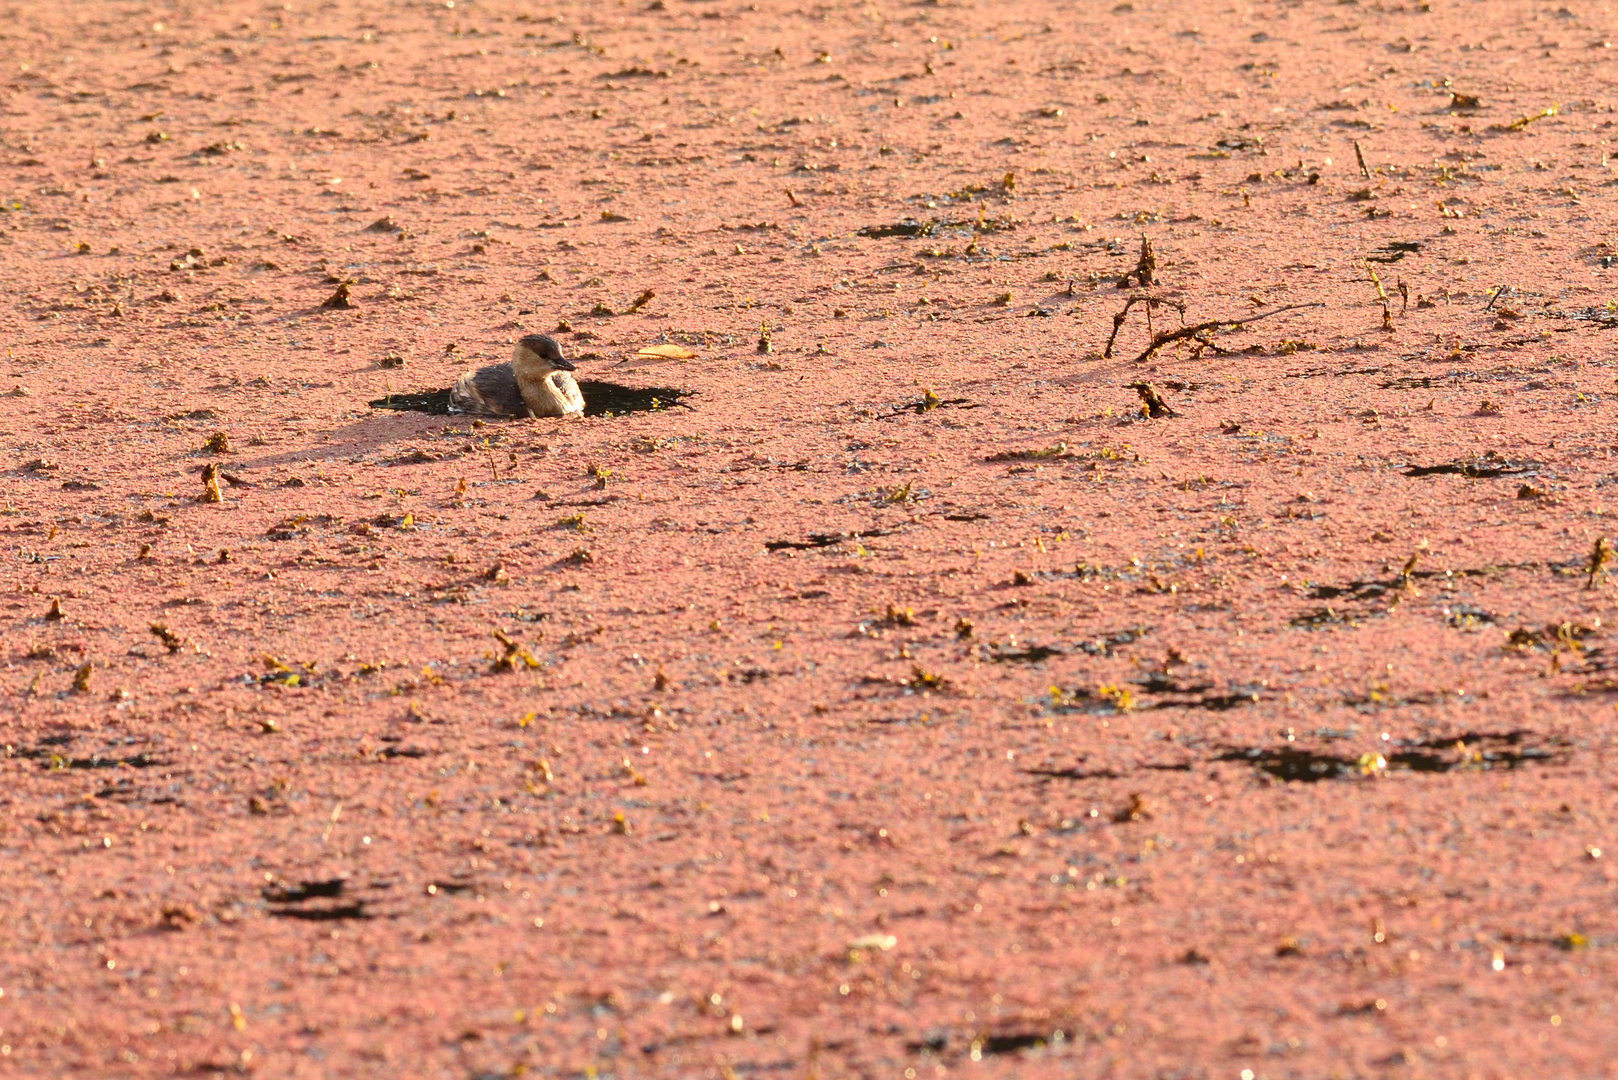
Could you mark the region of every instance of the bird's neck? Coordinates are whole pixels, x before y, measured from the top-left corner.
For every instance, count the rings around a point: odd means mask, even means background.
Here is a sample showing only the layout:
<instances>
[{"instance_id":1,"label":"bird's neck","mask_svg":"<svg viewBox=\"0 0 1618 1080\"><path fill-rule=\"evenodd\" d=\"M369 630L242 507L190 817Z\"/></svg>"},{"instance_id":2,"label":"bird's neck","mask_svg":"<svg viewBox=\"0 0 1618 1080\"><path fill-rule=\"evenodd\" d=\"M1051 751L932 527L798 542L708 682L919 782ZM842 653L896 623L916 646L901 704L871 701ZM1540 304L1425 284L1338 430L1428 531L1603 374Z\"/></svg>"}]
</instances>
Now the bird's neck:
<instances>
[{"instance_id":1,"label":"bird's neck","mask_svg":"<svg viewBox=\"0 0 1618 1080\"><path fill-rule=\"evenodd\" d=\"M535 395L549 404L559 411L565 411L567 400L559 391L554 381L555 371L549 371L537 378L531 378L528 384L534 388Z\"/></svg>"},{"instance_id":2,"label":"bird's neck","mask_svg":"<svg viewBox=\"0 0 1618 1080\"><path fill-rule=\"evenodd\" d=\"M531 413L536 416L557 416L566 415L568 411L568 398L555 383L558 372L547 365L517 362L514 367L519 390Z\"/></svg>"}]
</instances>

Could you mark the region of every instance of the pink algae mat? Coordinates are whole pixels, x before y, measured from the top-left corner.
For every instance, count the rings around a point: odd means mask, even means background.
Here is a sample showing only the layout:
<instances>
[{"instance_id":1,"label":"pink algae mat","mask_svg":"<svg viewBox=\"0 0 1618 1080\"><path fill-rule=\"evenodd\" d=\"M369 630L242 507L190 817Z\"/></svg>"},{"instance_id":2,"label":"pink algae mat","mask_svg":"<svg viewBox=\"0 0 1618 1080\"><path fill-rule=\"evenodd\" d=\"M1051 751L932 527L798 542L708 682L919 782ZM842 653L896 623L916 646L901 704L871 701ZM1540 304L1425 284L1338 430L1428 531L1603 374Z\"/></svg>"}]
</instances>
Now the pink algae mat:
<instances>
[{"instance_id":1,"label":"pink algae mat","mask_svg":"<svg viewBox=\"0 0 1618 1080\"><path fill-rule=\"evenodd\" d=\"M1604 3L1019 3L445 0L0 3L0 538L0 742L0 1075L345 1077L1596 1077L1617 1075L1613 537L1615 17ZM570 421L483 421L431 411L434 392L532 332L553 333L579 368L594 415Z\"/></svg>"}]
</instances>

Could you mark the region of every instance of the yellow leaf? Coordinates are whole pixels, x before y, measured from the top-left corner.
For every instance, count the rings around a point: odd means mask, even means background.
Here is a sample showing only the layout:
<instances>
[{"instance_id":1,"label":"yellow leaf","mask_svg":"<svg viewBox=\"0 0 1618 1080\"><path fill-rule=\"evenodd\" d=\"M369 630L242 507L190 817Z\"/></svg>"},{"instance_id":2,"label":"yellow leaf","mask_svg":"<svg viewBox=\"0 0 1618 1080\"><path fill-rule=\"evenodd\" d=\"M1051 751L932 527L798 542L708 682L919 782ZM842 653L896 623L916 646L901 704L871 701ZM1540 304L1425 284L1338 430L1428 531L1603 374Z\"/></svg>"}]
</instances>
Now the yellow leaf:
<instances>
[{"instance_id":1,"label":"yellow leaf","mask_svg":"<svg viewBox=\"0 0 1618 1080\"><path fill-rule=\"evenodd\" d=\"M897 945L897 938L892 935L873 934L858 938L850 942L847 947L851 950L872 950L889 951Z\"/></svg>"},{"instance_id":2,"label":"yellow leaf","mask_svg":"<svg viewBox=\"0 0 1618 1080\"><path fill-rule=\"evenodd\" d=\"M637 351L636 356L643 358L659 358L679 360L686 360L696 357L695 353L676 344L669 343L643 347Z\"/></svg>"}]
</instances>

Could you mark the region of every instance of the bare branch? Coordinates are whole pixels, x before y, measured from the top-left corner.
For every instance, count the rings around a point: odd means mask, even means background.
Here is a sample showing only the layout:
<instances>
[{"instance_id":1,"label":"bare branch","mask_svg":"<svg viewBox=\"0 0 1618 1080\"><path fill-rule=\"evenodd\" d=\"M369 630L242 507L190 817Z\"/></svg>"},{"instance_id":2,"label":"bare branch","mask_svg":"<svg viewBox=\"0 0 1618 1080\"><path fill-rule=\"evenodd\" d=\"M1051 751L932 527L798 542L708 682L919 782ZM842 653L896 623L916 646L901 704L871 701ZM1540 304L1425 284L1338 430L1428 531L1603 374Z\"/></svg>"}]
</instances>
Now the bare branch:
<instances>
[{"instance_id":1,"label":"bare branch","mask_svg":"<svg viewBox=\"0 0 1618 1080\"><path fill-rule=\"evenodd\" d=\"M1205 347L1212 347L1210 335L1225 330L1241 329L1247 324L1289 311L1326 306L1320 302L1286 305L1250 316L1232 319L1218 319L1190 325L1184 325L1175 330L1153 334L1149 346L1133 361L1137 364L1148 359L1164 347L1179 341L1194 340ZM1127 301L1124 309L1114 316L1114 328L1103 356L1110 358L1113 343L1131 306L1138 300L1147 301L1154 298L1138 297ZM1179 308L1183 317L1184 305L1173 305Z\"/></svg>"},{"instance_id":2,"label":"bare branch","mask_svg":"<svg viewBox=\"0 0 1618 1080\"><path fill-rule=\"evenodd\" d=\"M1164 306L1173 307L1181 316L1183 322L1185 304L1159 297L1144 295L1128 297L1123 309L1113 316L1113 329L1103 354L1105 358L1111 359L1116 338L1123 325L1129 311L1137 304L1145 305L1149 314L1152 308Z\"/></svg>"}]
</instances>

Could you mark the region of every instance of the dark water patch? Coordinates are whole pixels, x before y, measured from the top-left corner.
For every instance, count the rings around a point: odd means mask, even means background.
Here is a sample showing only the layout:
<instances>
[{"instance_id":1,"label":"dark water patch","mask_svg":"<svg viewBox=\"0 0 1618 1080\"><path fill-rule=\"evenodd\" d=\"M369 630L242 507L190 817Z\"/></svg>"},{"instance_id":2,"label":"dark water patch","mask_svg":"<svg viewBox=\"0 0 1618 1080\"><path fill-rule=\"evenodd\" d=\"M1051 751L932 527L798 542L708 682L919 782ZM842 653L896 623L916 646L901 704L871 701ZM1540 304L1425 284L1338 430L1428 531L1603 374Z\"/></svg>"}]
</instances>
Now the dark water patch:
<instances>
[{"instance_id":1,"label":"dark water patch","mask_svg":"<svg viewBox=\"0 0 1618 1080\"><path fill-rule=\"evenodd\" d=\"M1368 375L1381 374L1385 369L1381 367L1369 367L1332 369L1324 366L1286 374L1284 378L1297 379L1323 377L1341 377L1357 375Z\"/></svg>"},{"instance_id":2,"label":"dark water patch","mask_svg":"<svg viewBox=\"0 0 1618 1080\"><path fill-rule=\"evenodd\" d=\"M305 921L330 921L365 920L373 917L366 911L364 902L313 908L295 907L272 908L270 914L275 917L295 919Z\"/></svg>"},{"instance_id":3,"label":"dark water patch","mask_svg":"<svg viewBox=\"0 0 1618 1080\"><path fill-rule=\"evenodd\" d=\"M1065 655L1065 651L1057 647L1038 645L1018 646L1014 643L1002 643L993 642L979 647L979 653L982 659L992 662L1006 662L1039 663L1055 656Z\"/></svg>"},{"instance_id":4,"label":"dark water patch","mask_svg":"<svg viewBox=\"0 0 1618 1080\"><path fill-rule=\"evenodd\" d=\"M1354 612L1343 610L1330 606L1326 606L1301 613L1290 620L1289 625L1304 629L1317 629L1336 624L1343 624L1356 628L1363 620L1386 612L1379 610L1364 612Z\"/></svg>"},{"instance_id":5,"label":"dark water patch","mask_svg":"<svg viewBox=\"0 0 1618 1080\"><path fill-rule=\"evenodd\" d=\"M1471 479L1493 478L1528 474L1540 467L1541 463L1529 460L1513 461L1500 456L1492 451L1479 457L1428 466L1411 465L1403 470L1403 476L1416 478L1439 475L1456 475Z\"/></svg>"},{"instance_id":6,"label":"dark water patch","mask_svg":"<svg viewBox=\"0 0 1618 1080\"><path fill-rule=\"evenodd\" d=\"M1508 649L1523 650L1529 649L1572 652L1584 648L1581 643L1591 637L1598 635L1601 630L1600 620L1596 620L1593 625L1570 622L1550 624L1540 627L1519 627L1509 633L1506 644Z\"/></svg>"},{"instance_id":7,"label":"dark water patch","mask_svg":"<svg viewBox=\"0 0 1618 1080\"><path fill-rule=\"evenodd\" d=\"M289 887L267 886L263 891L264 898L271 903L302 903L312 899L341 897L347 888L346 878L329 879L303 882Z\"/></svg>"},{"instance_id":8,"label":"dark water patch","mask_svg":"<svg viewBox=\"0 0 1618 1080\"><path fill-rule=\"evenodd\" d=\"M1457 570L1422 570L1412 566L1388 578L1356 580L1341 585L1329 584L1312 584L1307 594L1310 599L1371 601L1408 589L1411 583L1436 579L1446 580L1494 576L1513 570L1549 567L1559 572L1566 572L1581 565L1576 563L1556 564L1526 562L1522 563L1495 564ZM1357 614L1328 606L1304 613L1291 620L1292 626L1311 627L1344 622L1353 623L1358 619L1385 613L1381 608ZM1493 615L1462 604L1446 610L1446 616L1456 625L1494 622Z\"/></svg>"},{"instance_id":9,"label":"dark water patch","mask_svg":"<svg viewBox=\"0 0 1618 1080\"><path fill-rule=\"evenodd\" d=\"M368 405L372 408L399 411L414 411L437 415L450 415L450 389L444 389L413 393L391 393L383 398L369 401Z\"/></svg>"},{"instance_id":10,"label":"dark water patch","mask_svg":"<svg viewBox=\"0 0 1618 1080\"><path fill-rule=\"evenodd\" d=\"M1491 380L1499 377L1492 374L1466 370L1456 370L1448 373L1434 376L1422 375L1406 375L1384 380L1378 385L1384 389L1412 390L1417 389L1428 389L1441 384Z\"/></svg>"},{"instance_id":11,"label":"dark water patch","mask_svg":"<svg viewBox=\"0 0 1618 1080\"><path fill-rule=\"evenodd\" d=\"M1222 694L1205 694L1197 697L1153 702L1151 708L1168 708L1177 707L1194 708L1212 711L1225 711L1257 703L1262 699L1258 692L1243 689L1235 692Z\"/></svg>"},{"instance_id":12,"label":"dark water patch","mask_svg":"<svg viewBox=\"0 0 1618 1080\"><path fill-rule=\"evenodd\" d=\"M1244 761L1269 774L1287 781L1313 782L1350 774L1359 771L1358 760L1343 756L1289 747L1278 748L1233 748L1216 756L1215 761Z\"/></svg>"},{"instance_id":13,"label":"dark water patch","mask_svg":"<svg viewBox=\"0 0 1618 1080\"><path fill-rule=\"evenodd\" d=\"M1331 600L1346 597L1359 600L1375 599L1400 586L1397 580L1388 581L1356 581L1343 585L1319 585L1312 587L1308 595L1313 599Z\"/></svg>"},{"instance_id":14,"label":"dark water patch","mask_svg":"<svg viewBox=\"0 0 1618 1080\"><path fill-rule=\"evenodd\" d=\"M883 528L859 532L811 533L806 540L772 540L765 543L766 549L772 552L783 550L809 550L830 547L842 542L852 540L857 541L865 537L878 537L888 535L893 531Z\"/></svg>"},{"instance_id":15,"label":"dark water patch","mask_svg":"<svg viewBox=\"0 0 1618 1080\"><path fill-rule=\"evenodd\" d=\"M878 417L879 420L891 420L907 412L921 414L942 408L951 408L972 409L982 407L981 403L974 402L967 398L940 398L929 392L918 400L899 403L891 406L891 413Z\"/></svg>"},{"instance_id":16,"label":"dark water patch","mask_svg":"<svg viewBox=\"0 0 1618 1080\"><path fill-rule=\"evenodd\" d=\"M913 238L931 235L938 228L964 228L968 223L951 220L935 220L922 221L915 219L903 219L891 223L862 227L857 234L867 238Z\"/></svg>"},{"instance_id":17,"label":"dark water patch","mask_svg":"<svg viewBox=\"0 0 1618 1080\"><path fill-rule=\"evenodd\" d=\"M1163 672L1151 672L1132 683L1145 700L1136 708L1195 708L1213 711L1224 711L1259 702L1261 698L1260 688L1248 686L1235 686L1222 693L1215 692L1211 684L1182 682Z\"/></svg>"},{"instance_id":18,"label":"dark water patch","mask_svg":"<svg viewBox=\"0 0 1618 1080\"><path fill-rule=\"evenodd\" d=\"M692 408L683 400L691 395L692 391L668 387L633 387L608 381L578 380L578 385L585 402L584 416L618 416L638 412L655 411L675 407ZM445 388L421 392L393 394L367 402L374 409L420 412L435 415L451 415L450 390Z\"/></svg>"},{"instance_id":19,"label":"dark water patch","mask_svg":"<svg viewBox=\"0 0 1618 1080\"><path fill-rule=\"evenodd\" d=\"M1549 312L1553 317L1577 321L1591 322L1602 328L1609 329L1618 328L1618 310L1610 307L1589 307L1577 309Z\"/></svg>"},{"instance_id":20,"label":"dark water patch","mask_svg":"<svg viewBox=\"0 0 1618 1080\"><path fill-rule=\"evenodd\" d=\"M1455 604L1445 609L1445 621L1457 629L1472 629L1488 624L1493 624L1497 621L1495 616L1484 609L1468 604Z\"/></svg>"},{"instance_id":21,"label":"dark water patch","mask_svg":"<svg viewBox=\"0 0 1618 1080\"><path fill-rule=\"evenodd\" d=\"M1066 768L1032 768L1021 770L1026 775L1035 776L1045 780L1065 780L1078 781L1098 779L1121 779L1130 773L1122 773L1109 768L1089 769L1075 766ZM1128 771L1189 772L1193 768L1190 761L1161 763L1143 763Z\"/></svg>"},{"instance_id":22,"label":"dark water patch","mask_svg":"<svg viewBox=\"0 0 1618 1080\"><path fill-rule=\"evenodd\" d=\"M16 751L16 756L41 761L41 767L50 770L83 769L106 769L129 768L145 769L169 764L147 752L123 757L98 753L80 757L67 756L44 746Z\"/></svg>"},{"instance_id":23,"label":"dark water patch","mask_svg":"<svg viewBox=\"0 0 1618 1080\"><path fill-rule=\"evenodd\" d=\"M584 415L589 416L615 416L644 411L656 411L673 407L692 408L683 400L691 395L691 391L667 387L632 387L605 381L579 380L578 385L585 401Z\"/></svg>"},{"instance_id":24,"label":"dark water patch","mask_svg":"<svg viewBox=\"0 0 1618 1080\"><path fill-rule=\"evenodd\" d=\"M1027 775L1039 777L1046 780L1065 780L1078 781L1100 779L1119 779L1126 775L1111 769L1086 769L1077 767L1067 768L1034 768L1021 770Z\"/></svg>"},{"instance_id":25,"label":"dark water patch","mask_svg":"<svg viewBox=\"0 0 1618 1080\"><path fill-rule=\"evenodd\" d=\"M1026 1049L1043 1048L1052 1037L1044 1033L1012 1032L985 1036L974 1043L982 1054L989 1055L1011 1054Z\"/></svg>"},{"instance_id":26,"label":"dark water patch","mask_svg":"<svg viewBox=\"0 0 1618 1080\"><path fill-rule=\"evenodd\" d=\"M1408 254L1419 252L1421 248L1421 243L1414 241L1392 241L1365 257L1368 261L1382 263L1392 263L1400 261Z\"/></svg>"},{"instance_id":27,"label":"dark water patch","mask_svg":"<svg viewBox=\"0 0 1618 1080\"><path fill-rule=\"evenodd\" d=\"M1115 648L1130 644L1152 632L1152 627L1144 625L1138 625L1123 630L1084 641L1078 644L1077 648L1088 655L1099 656L1109 655Z\"/></svg>"},{"instance_id":28,"label":"dark water patch","mask_svg":"<svg viewBox=\"0 0 1618 1080\"><path fill-rule=\"evenodd\" d=\"M1428 773L1514 769L1529 763L1553 763L1561 757L1557 750L1541 746L1526 746L1529 732L1518 730L1499 733L1467 733L1439 739L1393 741L1387 751L1370 751L1356 756L1323 752L1296 746L1228 748L1213 760L1245 762L1277 778L1288 781L1312 782L1352 776L1370 777L1389 771Z\"/></svg>"},{"instance_id":29,"label":"dark water patch","mask_svg":"<svg viewBox=\"0 0 1618 1080\"><path fill-rule=\"evenodd\" d=\"M1014 449L992 453L984 457L985 462L994 463L1039 460L1050 460L1073 456L1065 442L1058 442L1048 447Z\"/></svg>"},{"instance_id":30,"label":"dark water patch","mask_svg":"<svg viewBox=\"0 0 1618 1080\"><path fill-rule=\"evenodd\" d=\"M262 891L263 898L271 905L269 913L274 917L295 919L305 921L334 921L371 919L363 900L351 900L335 904L310 902L336 900L344 897L348 890L348 882L341 878L304 881L292 886L266 886Z\"/></svg>"}]
</instances>

